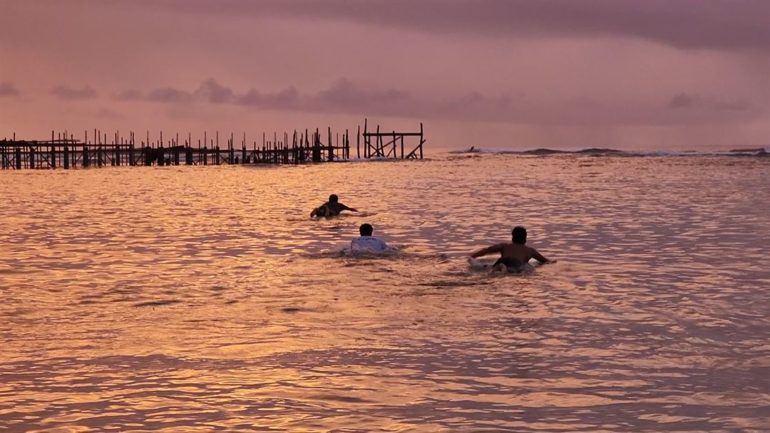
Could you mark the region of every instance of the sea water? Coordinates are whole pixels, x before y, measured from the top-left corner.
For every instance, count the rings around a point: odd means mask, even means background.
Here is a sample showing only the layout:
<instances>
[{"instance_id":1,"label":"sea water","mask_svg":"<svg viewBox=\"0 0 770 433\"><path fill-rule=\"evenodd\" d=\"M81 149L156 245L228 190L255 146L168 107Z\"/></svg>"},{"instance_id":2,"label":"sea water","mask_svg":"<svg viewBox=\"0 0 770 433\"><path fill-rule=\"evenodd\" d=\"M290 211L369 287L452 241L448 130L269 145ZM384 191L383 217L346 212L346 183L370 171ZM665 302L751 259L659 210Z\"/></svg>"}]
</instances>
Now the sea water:
<instances>
[{"instance_id":1,"label":"sea water","mask_svg":"<svg viewBox=\"0 0 770 433\"><path fill-rule=\"evenodd\" d=\"M226 166L0 171L0 431L6 432L487 431L544 432L770 432L770 158L761 155L634 155L596 152L584 154L443 154L421 161L383 161L273 167ZM472 251L509 239L512 226L526 226L529 244L557 262L522 276L473 271L465 260ZM365 221L398 252L384 256L352 256L341 253ZM309 213L332 193L359 212L332 219L310 220Z\"/></svg>"}]
</instances>

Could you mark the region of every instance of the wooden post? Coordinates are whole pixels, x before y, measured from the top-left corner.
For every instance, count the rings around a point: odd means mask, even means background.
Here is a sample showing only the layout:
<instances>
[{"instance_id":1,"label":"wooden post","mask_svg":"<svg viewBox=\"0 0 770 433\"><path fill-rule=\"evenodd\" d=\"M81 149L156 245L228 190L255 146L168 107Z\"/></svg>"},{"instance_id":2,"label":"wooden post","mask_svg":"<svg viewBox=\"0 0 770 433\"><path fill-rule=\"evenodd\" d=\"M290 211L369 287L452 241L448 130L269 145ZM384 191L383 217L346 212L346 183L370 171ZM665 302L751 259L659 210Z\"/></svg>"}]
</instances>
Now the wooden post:
<instances>
[{"instance_id":1,"label":"wooden post","mask_svg":"<svg viewBox=\"0 0 770 433\"><path fill-rule=\"evenodd\" d=\"M397 156L396 145L397 147L397 139L396 132L392 130L392 154L394 158ZM389 148L387 155L385 156L389 156L391 155L391 151Z\"/></svg>"},{"instance_id":2,"label":"wooden post","mask_svg":"<svg viewBox=\"0 0 770 433\"><path fill-rule=\"evenodd\" d=\"M245 164L249 161L247 161L246 141L246 134L244 131L243 135L242 146L241 160L241 164Z\"/></svg>"},{"instance_id":3,"label":"wooden post","mask_svg":"<svg viewBox=\"0 0 770 433\"><path fill-rule=\"evenodd\" d=\"M361 129L359 124L357 131L357 137L356 135L357 141L357 159L359 159L361 158L360 151L360 147Z\"/></svg>"},{"instance_id":4,"label":"wooden post","mask_svg":"<svg viewBox=\"0 0 770 433\"><path fill-rule=\"evenodd\" d=\"M17 145L15 148L15 163L17 171L22 169L21 151L21 148Z\"/></svg>"},{"instance_id":5,"label":"wooden post","mask_svg":"<svg viewBox=\"0 0 770 433\"><path fill-rule=\"evenodd\" d=\"M228 141L228 162L230 165L234 164L234 137L232 132L231 131L231 136Z\"/></svg>"},{"instance_id":6,"label":"wooden post","mask_svg":"<svg viewBox=\"0 0 770 433\"><path fill-rule=\"evenodd\" d=\"M69 149L67 145L65 139L65 143L63 147L63 160L64 168L65 170L70 168Z\"/></svg>"},{"instance_id":7,"label":"wooden post","mask_svg":"<svg viewBox=\"0 0 770 433\"><path fill-rule=\"evenodd\" d=\"M345 152L344 157L347 160L351 159L350 158L350 146L349 135L349 131L350 130L346 129L344 137Z\"/></svg>"},{"instance_id":8,"label":"wooden post","mask_svg":"<svg viewBox=\"0 0 770 433\"><path fill-rule=\"evenodd\" d=\"M124 142L124 137L120 137L119 141L116 146L115 149L115 156L114 165L116 166L120 166L121 164L122 153L121 150L123 148Z\"/></svg>"},{"instance_id":9,"label":"wooden post","mask_svg":"<svg viewBox=\"0 0 770 433\"><path fill-rule=\"evenodd\" d=\"M314 140L314 144L312 154L312 158L313 162L320 162L321 158L320 140L319 133L318 129L317 128L313 136Z\"/></svg>"},{"instance_id":10,"label":"wooden post","mask_svg":"<svg viewBox=\"0 0 770 433\"><path fill-rule=\"evenodd\" d=\"M420 154L420 158L422 161L423 157L423 145L425 141L423 138L423 124L421 121L420 126L420 142L419 146Z\"/></svg>"},{"instance_id":11,"label":"wooden post","mask_svg":"<svg viewBox=\"0 0 770 433\"><path fill-rule=\"evenodd\" d=\"M52 130L50 150L50 164L49 164L52 169L56 169L56 147L55 134L53 130Z\"/></svg>"},{"instance_id":12,"label":"wooden post","mask_svg":"<svg viewBox=\"0 0 770 433\"><path fill-rule=\"evenodd\" d=\"M188 142L185 148L185 165L192 165L193 163L193 153L192 148Z\"/></svg>"},{"instance_id":13,"label":"wooden post","mask_svg":"<svg viewBox=\"0 0 770 433\"><path fill-rule=\"evenodd\" d=\"M277 133L274 133L274 140L272 146L272 160L273 164L278 164L280 160L279 159L279 143L277 140Z\"/></svg>"},{"instance_id":14,"label":"wooden post","mask_svg":"<svg viewBox=\"0 0 770 433\"><path fill-rule=\"evenodd\" d=\"M112 151L112 155L111 166L115 166L120 164L118 162L119 152L119 133L120 132L116 131L113 137Z\"/></svg>"},{"instance_id":15,"label":"wooden post","mask_svg":"<svg viewBox=\"0 0 770 433\"><path fill-rule=\"evenodd\" d=\"M165 164L165 156L163 136L163 132L161 130L160 133L158 145L157 150L155 153L155 160L157 161L157 165L160 166L164 166Z\"/></svg>"},{"instance_id":16,"label":"wooden post","mask_svg":"<svg viewBox=\"0 0 770 433\"><path fill-rule=\"evenodd\" d=\"M149 143L143 143L144 161L144 166L149 166L151 165L154 151L154 149L150 148Z\"/></svg>"}]
</instances>

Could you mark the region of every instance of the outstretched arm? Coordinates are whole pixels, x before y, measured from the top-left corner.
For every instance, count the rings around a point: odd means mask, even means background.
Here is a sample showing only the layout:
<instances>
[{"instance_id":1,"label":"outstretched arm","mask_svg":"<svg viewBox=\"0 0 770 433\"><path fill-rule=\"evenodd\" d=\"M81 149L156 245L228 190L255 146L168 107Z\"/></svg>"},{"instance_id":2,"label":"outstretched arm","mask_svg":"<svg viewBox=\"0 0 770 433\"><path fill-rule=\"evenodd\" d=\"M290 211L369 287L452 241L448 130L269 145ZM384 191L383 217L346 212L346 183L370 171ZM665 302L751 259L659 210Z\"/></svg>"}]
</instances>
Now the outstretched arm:
<instances>
[{"instance_id":1,"label":"outstretched arm","mask_svg":"<svg viewBox=\"0 0 770 433\"><path fill-rule=\"evenodd\" d=\"M344 210L348 210L354 212L358 212L358 210L354 208L349 207L341 203L339 203L341 209L340 210L340 211Z\"/></svg>"},{"instance_id":2,"label":"outstretched arm","mask_svg":"<svg viewBox=\"0 0 770 433\"><path fill-rule=\"evenodd\" d=\"M490 254L502 252L502 244L497 244L477 251L471 254L471 257L479 257Z\"/></svg>"},{"instance_id":3,"label":"outstretched arm","mask_svg":"<svg viewBox=\"0 0 770 433\"><path fill-rule=\"evenodd\" d=\"M554 263L555 261L556 260L551 260L547 258L540 254L537 250L533 249L532 250L533 254L533 258L542 264L550 263Z\"/></svg>"}]
</instances>

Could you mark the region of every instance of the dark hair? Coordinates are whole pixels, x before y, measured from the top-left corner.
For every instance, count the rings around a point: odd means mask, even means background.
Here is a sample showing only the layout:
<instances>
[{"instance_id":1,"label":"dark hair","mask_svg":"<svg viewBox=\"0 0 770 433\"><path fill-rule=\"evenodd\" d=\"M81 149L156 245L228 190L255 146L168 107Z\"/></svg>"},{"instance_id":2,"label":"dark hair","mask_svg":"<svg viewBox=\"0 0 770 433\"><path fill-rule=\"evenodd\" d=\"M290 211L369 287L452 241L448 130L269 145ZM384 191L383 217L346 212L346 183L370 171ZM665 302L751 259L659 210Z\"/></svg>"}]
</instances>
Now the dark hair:
<instances>
[{"instance_id":1,"label":"dark hair","mask_svg":"<svg viewBox=\"0 0 770 433\"><path fill-rule=\"evenodd\" d=\"M373 232L373 226L367 223L363 223L360 227L359 231L361 236L371 236Z\"/></svg>"},{"instance_id":2,"label":"dark hair","mask_svg":"<svg viewBox=\"0 0 770 433\"><path fill-rule=\"evenodd\" d=\"M338 196L335 194L331 194L329 197L329 202L337 202L338 200Z\"/></svg>"},{"instance_id":3,"label":"dark hair","mask_svg":"<svg viewBox=\"0 0 770 433\"><path fill-rule=\"evenodd\" d=\"M512 239L513 243L518 244L526 244L527 232L525 228L521 226L515 226L512 231Z\"/></svg>"}]
</instances>

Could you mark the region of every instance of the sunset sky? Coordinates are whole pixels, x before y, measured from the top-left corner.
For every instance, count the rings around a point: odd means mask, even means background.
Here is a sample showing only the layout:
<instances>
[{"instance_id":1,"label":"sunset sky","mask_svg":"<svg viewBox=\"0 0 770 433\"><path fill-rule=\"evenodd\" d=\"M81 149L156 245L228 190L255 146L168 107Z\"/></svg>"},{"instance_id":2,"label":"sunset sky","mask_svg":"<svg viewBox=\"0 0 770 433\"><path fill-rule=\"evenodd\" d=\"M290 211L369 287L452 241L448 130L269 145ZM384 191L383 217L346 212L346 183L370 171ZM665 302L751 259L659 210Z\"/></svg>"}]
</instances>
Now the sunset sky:
<instances>
[{"instance_id":1,"label":"sunset sky","mask_svg":"<svg viewBox=\"0 0 770 433\"><path fill-rule=\"evenodd\" d=\"M354 129L366 118L388 130L415 130L424 121L429 149L476 147L518 149L608 147L627 149L729 149L737 147L770 147L770 0L113 0L0 0L0 139L14 134L30 139L50 137L50 130L68 130L81 137L84 129L158 134L220 132L259 138L265 132L332 126L335 130Z\"/></svg>"}]
</instances>

